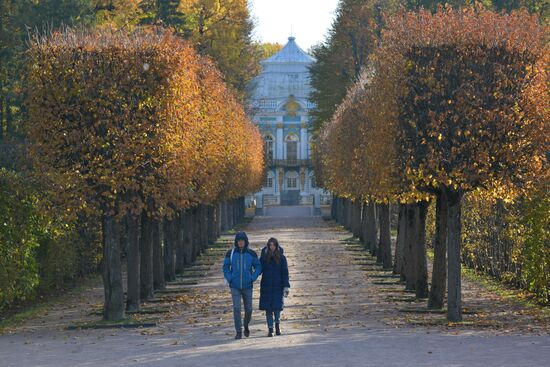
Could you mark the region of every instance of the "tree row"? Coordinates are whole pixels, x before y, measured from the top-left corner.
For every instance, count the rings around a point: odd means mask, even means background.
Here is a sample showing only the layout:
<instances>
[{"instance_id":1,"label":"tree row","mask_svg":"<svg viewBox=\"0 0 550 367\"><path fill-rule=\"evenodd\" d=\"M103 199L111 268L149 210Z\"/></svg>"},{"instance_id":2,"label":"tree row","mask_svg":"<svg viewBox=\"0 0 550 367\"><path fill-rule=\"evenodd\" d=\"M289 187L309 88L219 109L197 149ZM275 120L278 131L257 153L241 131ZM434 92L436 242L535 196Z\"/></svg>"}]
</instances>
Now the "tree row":
<instances>
[{"instance_id":1,"label":"tree row","mask_svg":"<svg viewBox=\"0 0 550 367\"><path fill-rule=\"evenodd\" d=\"M57 205L65 209L68 217L87 212L100 212L103 237L103 277L105 292L104 318L115 321L124 317L125 302L122 283L121 236L127 242L128 260L128 309L136 309L142 300L153 297L154 288L162 288L165 280L173 279L175 271L194 259L222 228L227 228L243 216L244 207L241 198L245 193L255 191L261 184L263 169L261 137L257 129L248 119L234 95L226 87L218 70L208 58L197 54L191 45L168 32L141 31L130 34L119 31L92 32L68 30L34 38L29 53L27 102L29 113L28 133L30 154L34 171L54 194Z\"/></svg>"},{"instance_id":2,"label":"tree row","mask_svg":"<svg viewBox=\"0 0 550 367\"><path fill-rule=\"evenodd\" d=\"M528 191L537 183L548 179L545 147L548 143L548 98L547 75L548 49L544 41L544 32L536 17L524 11L502 14L480 9L454 10L447 8L438 11L400 12L387 18L380 45L372 54L369 61L328 124L323 129L315 147L317 173L324 186L340 198L334 202L333 215L363 237L383 264L401 274L408 289L414 289L418 297L429 297L430 307L442 307L447 273L447 311L449 321L459 321L462 317L460 263L461 233L461 202L465 193L472 192L509 201ZM432 287L428 289L425 222L429 200L436 200L436 227ZM391 254L388 203L400 204L396 254ZM376 216L380 216L380 241L376 237Z\"/></svg>"}]
</instances>

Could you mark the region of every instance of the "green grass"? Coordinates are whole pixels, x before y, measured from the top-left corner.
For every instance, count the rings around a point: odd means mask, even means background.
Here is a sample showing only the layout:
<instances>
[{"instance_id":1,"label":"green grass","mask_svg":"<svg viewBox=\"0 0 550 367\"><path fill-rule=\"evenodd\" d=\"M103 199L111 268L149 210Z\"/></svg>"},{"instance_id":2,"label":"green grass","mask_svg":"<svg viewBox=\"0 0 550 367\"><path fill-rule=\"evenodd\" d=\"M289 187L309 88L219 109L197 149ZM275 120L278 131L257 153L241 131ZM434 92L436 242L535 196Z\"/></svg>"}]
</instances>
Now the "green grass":
<instances>
[{"instance_id":1,"label":"green grass","mask_svg":"<svg viewBox=\"0 0 550 367\"><path fill-rule=\"evenodd\" d=\"M534 295L524 290L515 288L507 284L502 282L495 278L488 275L462 265L461 268L461 272L463 279L480 284L485 290L496 294L504 299L519 302L520 305L526 308L535 309L541 311L544 317L550 317L550 307L546 307L537 303ZM428 260L433 261L434 255L433 249L427 249Z\"/></svg>"},{"instance_id":2,"label":"green grass","mask_svg":"<svg viewBox=\"0 0 550 367\"><path fill-rule=\"evenodd\" d=\"M47 312L58 303L66 301L70 298L75 297L86 288L96 285L101 282L101 276L98 274L94 274L79 281L78 285L74 286L64 293L59 294L43 299L39 299L33 304L24 307L10 315L0 320L0 334L4 333L8 329L16 327L29 319L37 317Z\"/></svg>"},{"instance_id":3,"label":"green grass","mask_svg":"<svg viewBox=\"0 0 550 367\"><path fill-rule=\"evenodd\" d=\"M550 317L550 307L546 307L536 302L536 297L529 292L521 289L514 288L507 284L503 283L497 279L469 268L462 266L462 276L466 279L478 283L485 289L496 294L503 299L510 300L517 302L522 306L526 308L535 309L541 311L544 317Z\"/></svg>"},{"instance_id":4,"label":"green grass","mask_svg":"<svg viewBox=\"0 0 550 367\"><path fill-rule=\"evenodd\" d=\"M29 319L41 316L47 312L53 307L60 302L64 302L76 297L87 288L101 283L101 274L93 274L83 279L77 280L74 286L70 287L65 291L61 291L54 295L44 298L40 298L31 303L23 305L18 309L9 311L12 312L6 316L0 316L0 334L4 333L9 329L16 327ZM228 246L228 241L233 244L233 236L238 231L247 226L252 220L252 218L245 218L244 221L236 225L235 228L223 233L215 242L213 245L209 245L207 251L210 254L204 254L196 260L217 259L219 256L218 251L222 254ZM183 276L178 277L179 281L172 282L178 285L192 285L198 282L186 281L180 278L193 277L200 277L205 275L207 271L202 271L203 266L196 270L190 270L186 269ZM215 264L215 261L205 261L206 265ZM194 267L191 264L190 268Z\"/></svg>"}]
</instances>

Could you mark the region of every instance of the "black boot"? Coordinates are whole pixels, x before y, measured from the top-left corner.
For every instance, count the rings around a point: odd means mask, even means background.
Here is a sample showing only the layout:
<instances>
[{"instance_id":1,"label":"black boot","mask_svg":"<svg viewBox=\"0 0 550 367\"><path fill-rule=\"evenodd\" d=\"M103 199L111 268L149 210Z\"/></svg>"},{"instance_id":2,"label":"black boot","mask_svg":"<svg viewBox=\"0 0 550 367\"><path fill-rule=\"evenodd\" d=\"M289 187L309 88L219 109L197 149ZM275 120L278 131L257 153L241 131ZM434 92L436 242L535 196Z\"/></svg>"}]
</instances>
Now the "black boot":
<instances>
[{"instance_id":1,"label":"black boot","mask_svg":"<svg viewBox=\"0 0 550 367\"><path fill-rule=\"evenodd\" d=\"M279 336L281 335L280 328L280 324L278 323L275 324L276 335Z\"/></svg>"},{"instance_id":2,"label":"black boot","mask_svg":"<svg viewBox=\"0 0 550 367\"><path fill-rule=\"evenodd\" d=\"M242 332L240 331L239 330L236 334L235 339L242 339Z\"/></svg>"},{"instance_id":3,"label":"black boot","mask_svg":"<svg viewBox=\"0 0 550 367\"><path fill-rule=\"evenodd\" d=\"M273 328L269 328L268 337L273 337Z\"/></svg>"},{"instance_id":4,"label":"black boot","mask_svg":"<svg viewBox=\"0 0 550 367\"><path fill-rule=\"evenodd\" d=\"M244 328L244 335L245 337L249 337L250 335L250 331L248 325L245 325Z\"/></svg>"}]
</instances>

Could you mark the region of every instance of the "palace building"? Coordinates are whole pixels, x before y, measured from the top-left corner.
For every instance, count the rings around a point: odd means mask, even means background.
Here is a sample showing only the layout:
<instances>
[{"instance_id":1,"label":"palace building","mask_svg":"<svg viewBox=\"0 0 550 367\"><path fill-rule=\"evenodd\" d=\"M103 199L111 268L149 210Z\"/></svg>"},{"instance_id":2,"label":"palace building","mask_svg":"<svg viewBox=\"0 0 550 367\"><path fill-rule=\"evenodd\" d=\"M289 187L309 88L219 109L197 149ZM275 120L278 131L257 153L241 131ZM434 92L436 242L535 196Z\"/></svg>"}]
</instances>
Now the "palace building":
<instances>
[{"instance_id":1,"label":"palace building","mask_svg":"<svg viewBox=\"0 0 550 367\"><path fill-rule=\"evenodd\" d=\"M330 201L330 195L315 186L315 178L310 159L311 153L311 139L310 135L311 121L309 114L310 109L314 107L309 98L311 91L309 79L309 67L315 60L297 45L294 37L289 37L288 42L279 52L261 62L262 72L251 81L250 116L252 120L259 128L264 139L266 164L266 175L263 189L254 195L258 211L261 215L264 206L281 205L313 205L316 209Z\"/></svg>"}]
</instances>

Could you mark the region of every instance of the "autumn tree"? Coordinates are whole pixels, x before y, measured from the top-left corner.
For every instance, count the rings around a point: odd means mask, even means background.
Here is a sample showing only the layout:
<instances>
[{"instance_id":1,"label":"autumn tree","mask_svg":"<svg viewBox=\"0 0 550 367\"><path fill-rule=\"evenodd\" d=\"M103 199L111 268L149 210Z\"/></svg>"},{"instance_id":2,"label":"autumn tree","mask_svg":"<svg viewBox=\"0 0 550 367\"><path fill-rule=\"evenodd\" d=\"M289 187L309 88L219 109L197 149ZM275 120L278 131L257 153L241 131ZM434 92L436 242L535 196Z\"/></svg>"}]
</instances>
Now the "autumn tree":
<instances>
[{"instance_id":1,"label":"autumn tree","mask_svg":"<svg viewBox=\"0 0 550 367\"><path fill-rule=\"evenodd\" d=\"M104 252L105 318L110 320L123 318L123 303L119 241L119 231L125 229L128 243L128 310L138 308L141 300L152 297L155 289L164 287L165 276L164 261L169 258L169 265L174 259L174 250L161 250L160 221L177 217L182 209L197 206L206 214L202 207L219 199L222 189L229 190L223 198L233 199L259 187L263 163L261 154L257 154L262 145L258 131L246 117L242 108L225 86L220 74L210 61L197 55L190 44L169 33L136 33L132 35L110 32L92 33L67 31L35 39L31 53L29 98L31 151L38 172L54 182L60 194L65 196L68 210L77 211L92 207L102 213L103 221ZM203 216L200 223L201 237L207 229ZM125 217L125 227L119 227L116 222ZM229 172L236 176L227 182ZM205 246L205 240L202 236L198 241Z\"/></svg>"},{"instance_id":2,"label":"autumn tree","mask_svg":"<svg viewBox=\"0 0 550 367\"><path fill-rule=\"evenodd\" d=\"M405 94L395 98L395 104L400 105L399 128L400 154L408 158L402 168L415 187L430 191L443 191L448 204L447 238L448 242L448 318L452 321L461 320L460 273L460 203L465 192L482 189L497 197L508 198L530 186L533 173L541 170L544 157L545 118L539 107L547 95L543 64L548 51L544 48L543 33L536 17L523 11L502 16L486 10L453 11L447 8L433 15L427 11L416 13L402 13L388 21L388 29L380 55L393 62L389 67L402 78L400 82Z\"/></svg>"},{"instance_id":3,"label":"autumn tree","mask_svg":"<svg viewBox=\"0 0 550 367\"><path fill-rule=\"evenodd\" d=\"M161 26L168 28L177 33L182 32L185 22L185 15L181 9L181 0L144 0L139 3L139 7L142 13L140 17L140 23L145 24Z\"/></svg>"},{"instance_id":4,"label":"autumn tree","mask_svg":"<svg viewBox=\"0 0 550 367\"><path fill-rule=\"evenodd\" d=\"M437 195L437 224L434 269L430 306L439 307L443 299L445 272L445 244L448 243L449 273L448 319L452 321L461 320L460 284L460 202L465 192L477 191L508 200L528 189L540 174L544 160L546 110L542 107L547 96L546 77L543 66L548 54L537 19L524 11L501 16L486 10L469 9L455 12L449 7L434 14L425 9L417 13L401 13L389 18L382 45L372 56L370 77L359 81L351 90L324 131L316 149L324 184L332 191L345 197L374 194L373 189L382 188L382 196L392 193L399 201L417 203L405 210L407 222L399 232L406 232L403 266L408 289L415 289L418 297L427 296L426 241L425 223L427 210L426 199L431 195ZM386 172L395 175L392 185L380 186L382 177L370 182L367 178ZM382 152L385 165L380 165L379 149L390 148ZM377 127L393 134L388 140ZM368 133L362 136L362 126ZM402 246L398 238L397 251Z\"/></svg>"},{"instance_id":5,"label":"autumn tree","mask_svg":"<svg viewBox=\"0 0 550 367\"><path fill-rule=\"evenodd\" d=\"M324 185L325 174L321 158L316 156L316 152L321 152L321 138L316 137L321 134L325 124L329 124L336 112L337 108L344 100L349 88L359 79L362 68L367 67L369 60L369 56L379 44L384 23L382 15L386 12L394 12L398 5L398 1L371 1L341 0L338 5L335 18L326 40L322 43L313 47L312 53L316 60L311 69L311 83L313 90L311 97L316 106L312 113L313 120L314 148L313 161L316 162L316 178L319 185ZM346 226L355 227L354 233L358 235L369 244L372 251L376 253L377 242L376 209L374 200L361 199L349 204L347 197L339 197L335 196L333 202L334 211L342 214L342 219Z\"/></svg>"},{"instance_id":6,"label":"autumn tree","mask_svg":"<svg viewBox=\"0 0 550 367\"><path fill-rule=\"evenodd\" d=\"M360 201L366 200L369 204L363 214L352 214L363 218L364 225L370 226L377 225L373 214L368 211L369 206L375 203L379 204L380 230L380 239L377 243L376 228L369 230L363 239L386 269L392 269L389 208L390 203L400 201L405 203L419 201L421 203L407 205L408 230L398 233L398 242L402 242L402 246L398 246L398 250L404 252L407 248L407 254L401 254L406 261L406 268L400 265L400 271L405 277L409 289L416 290L418 297L427 297L427 274L425 240L425 233L422 214L426 212L427 206L424 202L426 195L414 190L404 176L400 175L396 141L398 109L391 102L391 97L399 92L398 85L390 78L376 71L381 68L377 65L378 60L372 60L373 68L362 71L358 81L350 90L334 116L323 132L315 153L321 157L321 167L324 177L324 183L331 192ZM401 222L406 220L402 214Z\"/></svg>"},{"instance_id":7,"label":"autumn tree","mask_svg":"<svg viewBox=\"0 0 550 367\"><path fill-rule=\"evenodd\" d=\"M311 67L311 84L314 90L311 97L316 106L312 114L316 133L320 131L322 125L330 120L335 112L336 108L343 100L349 87L358 80L362 67L368 66L368 57L378 46L384 24L383 19L384 12L394 12L397 8L400 1L385 1L371 0L367 1L353 0L341 0L338 5L334 21L324 42L313 47L312 53L317 62Z\"/></svg>"},{"instance_id":8,"label":"autumn tree","mask_svg":"<svg viewBox=\"0 0 550 367\"><path fill-rule=\"evenodd\" d=\"M246 98L247 84L259 71L259 62L261 58L261 54L252 40L252 33L254 25L250 16L247 0L188 0L182 2L181 9L186 15L185 31L189 38L196 46L199 53L211 56L224 76L227 84L237 92L237 95L241 102Z\"/></svg>"}]
</instances>

